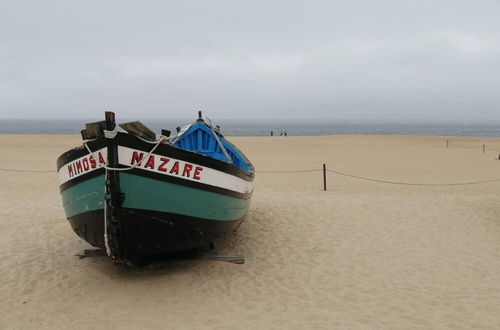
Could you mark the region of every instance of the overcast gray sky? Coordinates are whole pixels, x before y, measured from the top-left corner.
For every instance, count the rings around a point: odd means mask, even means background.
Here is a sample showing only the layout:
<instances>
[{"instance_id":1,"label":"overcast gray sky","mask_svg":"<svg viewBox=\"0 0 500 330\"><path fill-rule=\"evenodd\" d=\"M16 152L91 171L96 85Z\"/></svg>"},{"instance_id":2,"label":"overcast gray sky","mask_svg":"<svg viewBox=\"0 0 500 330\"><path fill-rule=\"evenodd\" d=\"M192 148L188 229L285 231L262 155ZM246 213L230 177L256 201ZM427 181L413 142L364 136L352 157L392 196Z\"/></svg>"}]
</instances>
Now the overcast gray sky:
<instances>
[{"instance_id":1,"label":"overcast gray sky","mask_svg":"<svg viewBox=\"0 0 500 330\"><path fill-rule=\"evenodd\" d=\"M500 1L421 0L417 1L236 1L92 1L16 1L0 1L0 118L77 118L102 117L102 110L114 110L120 117L147 118L187 117L202 108L210 118L304 118L424 120L500 120Z\"/></svg>"}]
</instances>

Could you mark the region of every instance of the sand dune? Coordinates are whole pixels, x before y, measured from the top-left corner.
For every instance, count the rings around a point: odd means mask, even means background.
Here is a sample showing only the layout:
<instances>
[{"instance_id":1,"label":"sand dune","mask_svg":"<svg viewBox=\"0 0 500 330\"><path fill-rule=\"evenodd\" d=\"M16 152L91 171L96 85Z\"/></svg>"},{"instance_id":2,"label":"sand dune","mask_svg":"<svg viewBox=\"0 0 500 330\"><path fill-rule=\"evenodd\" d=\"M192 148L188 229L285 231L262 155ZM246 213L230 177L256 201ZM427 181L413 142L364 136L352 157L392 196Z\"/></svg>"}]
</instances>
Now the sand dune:
<instances>
[{"instance_id":1,"label":"sand dune","mask_svg":"<svg viewBox=\"0 0 500 330\"><path fill-rule=\"evenodd\" d=\"M107 258L76 259L72 253L88 246L72 232L64 217L55 173L29 173L0 171L0 329L116 329L213 329L441 329L498 329L500 316L500 182L472 185L437 187L394 185L365 181L328 173L328 191L323 192L321 172L291 173L272 173L266 172L321 168L323 162L331 169L379 179L418 183L456 183L500 178L499 150L500 139L455 138L448 149L445 137L388 136L330 136L320 137L231 138L253 162L257 170L256 189L248 218L238 230L218 246L222 251L246 255L247 262L243 265L204 261L177 262L162 270L116 268ZM78 136L0 136L0 168L55 170L55 160L59 154L79 143ZM491 147L483 154L481 144Z\"/></svg>"}]
</instances>

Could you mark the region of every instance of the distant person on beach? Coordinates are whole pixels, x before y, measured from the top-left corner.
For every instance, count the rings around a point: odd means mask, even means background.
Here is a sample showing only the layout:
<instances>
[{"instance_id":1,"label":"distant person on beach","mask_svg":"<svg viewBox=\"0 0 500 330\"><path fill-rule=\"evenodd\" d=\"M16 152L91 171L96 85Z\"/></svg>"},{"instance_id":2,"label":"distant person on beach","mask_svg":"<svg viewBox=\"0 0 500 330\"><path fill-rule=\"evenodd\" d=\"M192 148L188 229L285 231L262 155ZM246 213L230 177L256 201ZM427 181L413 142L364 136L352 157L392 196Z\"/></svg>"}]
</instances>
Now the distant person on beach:
<instances>
[{"instance_id":1,"label":"distant person on beach","mask_svg":"<svg viewBox=\"0 0 500 330\"><path fill-rule=\"evenodd\" d=\"M287 132L288 131L284 130L284 136L287 136Z\"/></svg>"},{"instance_id":2,"label":"distant person on beach","mask_svg":"<svg viewBox=\"0 0 500 330\"><path fill-rule=\"evenodd\" d=\"M271 130L270 135L273 136L273 131L272 132Z\"/></svg>"},{"instance_id":3,"label":"distant person on beach","mask_svg":"<svg viewBox=\"0 0 500 330\"><path fill-rule=\"evenodd\" d=\"M283 136L283 130L280 131L280 136Z\"/></svg>"}]
</instances>

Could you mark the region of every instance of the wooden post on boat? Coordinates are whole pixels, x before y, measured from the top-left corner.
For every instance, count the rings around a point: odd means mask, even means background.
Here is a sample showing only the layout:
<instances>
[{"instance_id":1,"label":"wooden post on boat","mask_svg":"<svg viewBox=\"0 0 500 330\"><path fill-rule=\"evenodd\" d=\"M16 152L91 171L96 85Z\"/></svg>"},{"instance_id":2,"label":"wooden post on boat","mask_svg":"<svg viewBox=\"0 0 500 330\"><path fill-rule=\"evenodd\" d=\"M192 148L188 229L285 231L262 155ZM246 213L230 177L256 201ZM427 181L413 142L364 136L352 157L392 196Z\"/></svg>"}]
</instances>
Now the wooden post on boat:
<instances>
[{"instance_id":1,"label":"wooden post on boat","mask_svg":"<svg viewBox=\"0 0 500 330\"><path fill-rule=\"evenodd\" d=\"M323 181L324 191L328 190L327 189L326 180L326 164L323 164Z\"/></svg>"},{"instance_id":2,"label":"wooden post on boat","mask_svg":"<svg viewBox=\"0 0 500 330\"><path fill-rule=\"evenodd\" d=\"M115 120L115 114L112 112L105 112L105 123L106 130L105 135L107 146L107 165L110 169L106 169L105 184L105 212L104 216L105 224L105 242L108 255L117 263L122 263L126 261L127 255L125 248L124 239L122 232L120 219L121 207L123 200L123 195L120 190L119 173L112 169L118 166L118 145L115 132L116 125Z\"/></svg>"}]
</instances>

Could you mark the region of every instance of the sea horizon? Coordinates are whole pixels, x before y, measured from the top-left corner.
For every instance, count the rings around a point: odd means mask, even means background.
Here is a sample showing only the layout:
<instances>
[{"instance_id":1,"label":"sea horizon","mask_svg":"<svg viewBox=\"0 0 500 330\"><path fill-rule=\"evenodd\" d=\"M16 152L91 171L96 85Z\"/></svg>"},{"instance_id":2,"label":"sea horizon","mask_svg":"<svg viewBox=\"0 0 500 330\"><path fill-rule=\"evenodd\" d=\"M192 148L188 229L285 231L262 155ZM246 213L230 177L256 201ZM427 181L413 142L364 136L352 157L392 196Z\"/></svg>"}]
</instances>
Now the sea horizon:
<instances>
[{"instance_id":1,"label":"sea horizon","mask_svg":"<svg viewBox=\"0 0 500 330\"><path fill-rule=\"evenodd\" d=\"M274 136L278 136L286 130L287 135L292 136L352 135L412 135L445 136L500 137L500 124L492 124L485 122L479 122L413 121L364 120L304 119L222 119L213 122L221 127L222 133L227 136L270 136L272 131ZM79 134L80 130L84 128L85 123L96 121L95 119L0 119L0 134ZM192 119L157 119L151 118L140 121L157 133L162 129L167 129L174 132L176 128L192 121ZM125 122L134 120L125 118L119 122Z\"/></svg>"}]
</instances>

